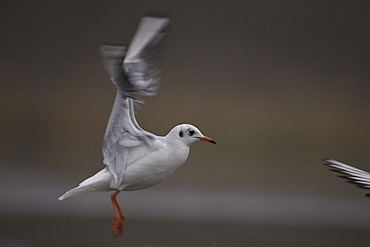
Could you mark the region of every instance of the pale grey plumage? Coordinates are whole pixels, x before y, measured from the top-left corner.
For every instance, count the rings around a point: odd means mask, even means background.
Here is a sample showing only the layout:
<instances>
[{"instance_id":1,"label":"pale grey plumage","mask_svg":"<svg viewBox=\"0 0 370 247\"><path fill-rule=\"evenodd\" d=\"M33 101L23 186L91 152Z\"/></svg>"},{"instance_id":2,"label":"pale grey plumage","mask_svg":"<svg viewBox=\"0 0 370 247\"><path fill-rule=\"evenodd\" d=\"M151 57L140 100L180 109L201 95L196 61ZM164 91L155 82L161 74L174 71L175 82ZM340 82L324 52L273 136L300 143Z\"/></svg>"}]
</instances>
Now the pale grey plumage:
<instances>
[{"instance_id":1,"label":"pale grey plumage","mask_svg":"<svg viewBox=\"0 0 370 247\"><path fill-rule=\"evenodd\" d=\"M144 17L141 21L137 31L126 52L126 47L102 45L101 48L101 53L103 65L115 85L122 95L139 101L140 96L151 96L156 94L159 84L160 61L162 41L165 34L163 31L170 21L165 18Z\"/></svg>"},{"instance_id":2,"label":"pale grey plumage","mask_svg":"<svg viewBox=\"0 0 370 247\"><path fill-rule=\"evenodd\" d=\"M58 199L61 200L79 194L93 191L126 190L134 190L146 188L158 183L170 175L185 162L188 156L190 145L200 140L208 142L215 143L212 139L206 137L194 126L187 124L182 124L175 127L164 137L152 134L142 129L135 120L134 105L135 101L141 101L141 96L154 95L157 91L159 83L159 48L164 35L163 30L168 24L169 20L164 18L143 17L135 36L126 51L126 47L102 46L101 51L103 64L113 83L117 89L117 93L104 138L102 151L106 168L79 184L79 186L68 191Z\"/></svg>"},{"instance_id":3,"label":"pale grey plumage","mask_svg":"<svg viewBox=\"0 0 370 247\"><path fill-rule=\"evenodd\" d=\"M159 47L164 34L162 30L168 23L168 19L146 17L143 18L133 39L126 53L125 47L102 46L101 50L103 65L110 76L112 81L117 88L117 94L104 138L103 147L104 164L108 167L114 177L110 187L118 188L122 181L123 174L128 164L132 163L136 160L141 158L146 154L153 151L153 145L149 145L149 142L153 142L154 135L143 130L138 124L135 118L134 109L134 100L139 100L141 96L153 95L157 92L159 81Z\"/></svg>"}]
</instances>

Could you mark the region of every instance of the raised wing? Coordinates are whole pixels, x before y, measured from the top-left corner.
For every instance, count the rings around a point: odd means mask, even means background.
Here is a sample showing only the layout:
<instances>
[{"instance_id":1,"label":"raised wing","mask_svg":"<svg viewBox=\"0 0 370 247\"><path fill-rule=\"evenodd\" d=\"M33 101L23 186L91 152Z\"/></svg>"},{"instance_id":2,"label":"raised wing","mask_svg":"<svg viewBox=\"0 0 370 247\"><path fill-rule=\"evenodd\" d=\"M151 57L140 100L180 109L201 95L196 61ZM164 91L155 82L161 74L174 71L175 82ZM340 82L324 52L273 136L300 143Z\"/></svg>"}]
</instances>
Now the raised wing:
<instances>
[{"instance_id":1,"label":"raised wing","mask_svg":"<svg viewBox=\"0 0 370 247\"><path fill-rule=\"evenodd\" d=\"M169 19L163 18L143 17L137 30L130 44L126 54L126 47L104 46L101 47L101 51L103 55L103 63L106 70L110 76L113 83L122 91L125 96L132 98L136 100L140 100L140 96L151 96L156 94L160 82L159 77L160 69L161 49L163 45L164 29L169 24Z\"/></svg>"},{"instance_id":2,"label":"raised wing","mask_svg":"<svg viewBox=\"0 0 370 247\"><path fill-rule=\"evenodd\" d=\"M332 171L340 173L339 177L343 178L347 180L347 182L355 184L358 187L366 189L370 189L370 173L367 172L356 168L352 166L343 163L336 160L330 159L325 159L326 163L325 165L326 165L332 168ZM365 195L369 197L370 197L370 193L369 193Z\"/></svg>"},{"instance_id":3,"label":"raised wing","mask_svg":"<svg viewBox=\"0 0 370 247\"><path fill-rule=\"evenodd\" d=\"M159 45L163 35L162 30L168 23L168 19L144 17L143 18L133 39L126 54L126 47L109 46L103 45L101 49L103 64L113 83L117 88L117 93L104 138L103 145L103 150L104 162L115 178L110 187L118 189L122 181L125 170L131 164L157 149L156 142L156 136L143 130L138 124L135 118L134 107L134 100L138 101L141 96L150 95L154 95L157 90L159 82L158 78L159 74L158 66L159 62Z\"/></svg>"}]
</instances>

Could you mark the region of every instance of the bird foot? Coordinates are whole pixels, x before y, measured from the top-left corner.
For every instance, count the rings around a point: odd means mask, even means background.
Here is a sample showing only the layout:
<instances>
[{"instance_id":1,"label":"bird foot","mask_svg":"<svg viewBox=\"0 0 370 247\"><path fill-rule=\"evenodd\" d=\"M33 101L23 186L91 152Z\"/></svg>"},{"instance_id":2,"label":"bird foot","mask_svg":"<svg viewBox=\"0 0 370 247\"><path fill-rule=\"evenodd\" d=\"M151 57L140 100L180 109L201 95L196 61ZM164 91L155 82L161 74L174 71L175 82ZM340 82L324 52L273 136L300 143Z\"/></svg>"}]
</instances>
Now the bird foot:
<instances>
[{"instance_id":1,"label":"bird foot","mask_svg":"<svg viewBox=\"0 0 370 247\"><path fill-rule=\"evenodd\" d=\"M125 220L126 219L122 216L118 217L114 217L114 219L111 227L111 231L114 236L115 237L122 236L123 234Z\"/></svg>"}]
</instances>

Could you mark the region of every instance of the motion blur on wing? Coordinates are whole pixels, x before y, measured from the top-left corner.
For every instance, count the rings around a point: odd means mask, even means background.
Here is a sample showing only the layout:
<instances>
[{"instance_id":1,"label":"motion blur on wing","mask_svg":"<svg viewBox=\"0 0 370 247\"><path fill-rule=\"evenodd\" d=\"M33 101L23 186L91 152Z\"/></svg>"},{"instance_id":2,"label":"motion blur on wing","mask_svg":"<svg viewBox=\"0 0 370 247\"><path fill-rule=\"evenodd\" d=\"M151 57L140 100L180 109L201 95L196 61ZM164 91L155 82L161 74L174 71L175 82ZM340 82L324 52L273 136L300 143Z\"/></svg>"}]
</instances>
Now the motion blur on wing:
<instances>
[{"instance_id":1,"label":"motion blur on wing","mask_svg":"<svg viewBox=\"0 0 370 247\"><path fill-rule=\"evenodd\" d=\"M102 150L106 167L60 197L59 200L63 200L69 197L83 193L97 191L114 191L111 197L114 213L114 219L111 229L112 233L116 236L123 233L125 217L116 200L116 196L122 191L140 190L155 185L170 175L174 173L176 169L182 166L187 159L192 144L201 141L216 144L214 140L202 134L200 130L191 124L181 124L176 126L165 136L157 136L142 129L135 119L134 102L142 102L142 96L151 96L156 94L159 84L159 68L161 57L160 53L166 28L169 23L169 19L165 18L143 17L137 31L128 47L110 46L105 45L101 46L101 52L103 64L117 90L117 93L104 138Z\"/></svg>"},{"instance_id":2,"label":"motion blur on wing","mask_svg":"<svg viewBox=\"0 0 370 247\"><path fill-rule=\"evenodd\" d=\"M326 165L332 168L330 170L341 174L337 176L347 180L347 182L354 184L358 187L365 189L370 189L370 173L367 172L346 164L333 159L325 159L325 165ZM364 195L370 198L370 193L368 193Z\"/></svg>"}]
</instances>

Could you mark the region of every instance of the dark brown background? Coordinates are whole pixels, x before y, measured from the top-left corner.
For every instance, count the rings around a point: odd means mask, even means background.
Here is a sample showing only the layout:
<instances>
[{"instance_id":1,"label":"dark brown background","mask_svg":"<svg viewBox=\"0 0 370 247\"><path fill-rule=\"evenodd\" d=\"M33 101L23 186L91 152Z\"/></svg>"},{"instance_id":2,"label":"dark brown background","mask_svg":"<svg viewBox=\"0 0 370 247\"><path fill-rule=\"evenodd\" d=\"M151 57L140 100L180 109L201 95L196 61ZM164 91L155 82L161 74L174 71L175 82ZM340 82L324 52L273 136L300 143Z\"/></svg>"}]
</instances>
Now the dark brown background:
<instances>
[{"instance_id":1,"label":"dark brown background","mask_svg":"<svg viewBox=\"0 0 370 247\"><path fill-rule=\"evenodd\" d=\"M106 245L120 246L125 240L129 246L251 246L369 246L370 200L362 197L363 192L337 178L322 165L321 158L332 157L370 171L370 100L369 93L370 1L166 1L119 1L1 1L0 110L0 162L1 167L0 246L99 246ZM219 143L215 146L202 143L194 145L188 162L174 175L159 185L140 192L121 193L119 199L129 219L125 239L113 240L109 232L111 211L108 193L85 194L60 203L55 199L65 191L102 168L101 143L114 98L115 91L100 63L99 44L128 44L141 17L147 13L168 14L172 24L162 68L162 83L158 96L145 99L146 103L137 112L138 121L144 129L163 136L175 125L186 122L194 124Z\"/></svg>"}]
</instances>

